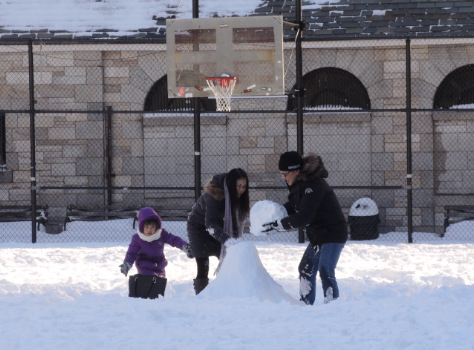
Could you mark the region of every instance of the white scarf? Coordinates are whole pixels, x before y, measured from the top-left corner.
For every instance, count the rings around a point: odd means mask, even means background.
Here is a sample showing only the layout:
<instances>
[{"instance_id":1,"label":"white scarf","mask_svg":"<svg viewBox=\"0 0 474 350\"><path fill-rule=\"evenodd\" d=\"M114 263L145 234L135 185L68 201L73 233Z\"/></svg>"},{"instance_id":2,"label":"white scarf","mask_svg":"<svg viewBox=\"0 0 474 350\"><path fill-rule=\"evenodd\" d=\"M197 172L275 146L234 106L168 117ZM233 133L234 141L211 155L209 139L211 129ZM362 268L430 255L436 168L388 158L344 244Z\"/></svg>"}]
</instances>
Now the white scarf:
<instances>
[{"instance_id":1,"label":"white scarf","mask_svg":"<svg viewBox=\"0 0 474 350\"><path fill-rule=\"evenodd\" d=\"M159 239L161 236L162 229L158 229L155 233L149 236L146 235L140 232L137 232L140 238L145 241L147 242L151 242Z\"/></svg>"}]
</instances>

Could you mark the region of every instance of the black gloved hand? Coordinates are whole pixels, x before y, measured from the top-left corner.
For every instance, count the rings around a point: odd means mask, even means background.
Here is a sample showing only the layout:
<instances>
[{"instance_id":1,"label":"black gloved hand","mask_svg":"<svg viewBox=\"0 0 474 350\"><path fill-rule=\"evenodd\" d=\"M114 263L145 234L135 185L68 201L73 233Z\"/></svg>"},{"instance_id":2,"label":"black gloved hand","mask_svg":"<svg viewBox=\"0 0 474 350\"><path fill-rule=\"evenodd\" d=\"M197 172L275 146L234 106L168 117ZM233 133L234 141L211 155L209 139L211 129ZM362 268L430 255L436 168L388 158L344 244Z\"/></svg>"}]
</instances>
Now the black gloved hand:
<instances>
[{"instance_id":1,"label":"black gloved hand","mask_svg":"<svg viewBox=\"0 0 474 350\"><path fill-rule=\"evenodd\" d=\"M271 222L263 224L262 225L262 226L264 229L261 231L265 233L272 231L273 230L280 231L284 231L284 229L282 225L280 220L276 220Z\"/></svg>"},{"instance_id":2,"label":"black gloved hand","mask_svg":"<svg viewBox=\"0 0 474 350\"><path fill-rule=\"evenodd\" d=\"M185 244L181 249L182 249L182 251L186 253L187 257L191 259L191 258L195 258L194 257L192 253L191 248L189 244Z\"/></svg>"},{"instance_id":3,"label":"black gloved hand","mask_svg":"<svg viewBox=\"0 0 474 350\"><path fill-rule=\"evenodd\" d=\"M224 245L226 241L230 238L229 235L228 235L224 233L222 233L219 238L218 241L222 244L220 245Z\"/></svg>"},{"instance_id":4,"label":"black gloved hand","mask_svg":"<svg viewBox=\"0 0 474 350\"><path fill-rule=\"evenodd\" d=\"M120 268L121 273L125 275L126 277L127 275L129 270L130 270L132 266L133 265L127 262L125 262L119 266Z\"/></svg>"}]
</instances>

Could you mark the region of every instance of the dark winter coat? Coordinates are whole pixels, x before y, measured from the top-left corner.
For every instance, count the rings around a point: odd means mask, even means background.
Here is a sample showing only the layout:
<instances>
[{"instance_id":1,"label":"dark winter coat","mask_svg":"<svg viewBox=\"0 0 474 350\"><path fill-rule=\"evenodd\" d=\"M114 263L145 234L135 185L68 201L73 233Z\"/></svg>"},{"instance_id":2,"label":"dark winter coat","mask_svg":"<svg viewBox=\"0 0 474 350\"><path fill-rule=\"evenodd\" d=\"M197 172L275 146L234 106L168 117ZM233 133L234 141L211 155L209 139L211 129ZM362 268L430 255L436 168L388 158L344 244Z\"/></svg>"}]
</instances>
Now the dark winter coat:
<instances>
[{"instance_id":1,"label":"dark winter coat","mask_svg":"<svg viewBox=\"0 0 474 350\"><path fill-rule=\"evenodd\" d=\"M304 228L309 240L311 244L320 246L325 243L346 243L348 235L347 223L335 193L325 180L328 176L328 172L325 168L323 163L320 157L313 154L309 154L303 157L304 164L293 185L288 187L289 191L288 202L284 205L290 215L280 221L285 229L300 228Z\"/></svg>"},{"instance_id":2,"label":"dark winter coat","mask_svg":"<svg viewBox=\"0 0 474 350\"><path fill-rule=\"evenodd\" d=\"M225 242L230 236L238 237L238 224L233 217L233 233L224 232L225 206L225 200L224 183L226 174L217 174L204 186L204 191L193 206L187 220L187 230L190 244L193 255L197 258L219 255L221 244Z\"/></svg>"},{"instance_id":3,"label":"dark winter coat","mask_svg":"<svg viewBox=\"0 0 474 350\"><path fill-rule=\"evenodd\" d=\"M139 274L155 275L166 278L165 269L168 263L164 254L164 244L166 243L177 248L182 249L186 242L179 237L172 234L165 230L160 228L161 234L158 239L150 242L143 240L138 233L133 235L126 254L124 262L127 262L131 264L135 263L135 265ZM161 227L161 219L153 209L149 208L140 209L140 214L138 219L139 223L139 232L143 233L144 222L148 219L158 217L159 227Z\"/></svg>"}]
</instances>

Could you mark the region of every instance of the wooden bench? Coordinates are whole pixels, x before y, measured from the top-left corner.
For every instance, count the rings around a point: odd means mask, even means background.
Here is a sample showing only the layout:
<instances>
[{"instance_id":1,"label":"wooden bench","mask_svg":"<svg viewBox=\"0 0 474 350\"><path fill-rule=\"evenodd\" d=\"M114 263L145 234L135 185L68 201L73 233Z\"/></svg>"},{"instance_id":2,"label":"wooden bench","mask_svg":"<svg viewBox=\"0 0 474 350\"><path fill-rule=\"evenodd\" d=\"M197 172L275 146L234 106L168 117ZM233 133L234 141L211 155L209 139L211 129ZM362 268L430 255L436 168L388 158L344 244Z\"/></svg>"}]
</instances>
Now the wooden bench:
<instances>
[{"instance_id":1,"label":"wooden bench","mask_svg":"<svg viewBox=\"0 0 474 350\"><path fill-rule=\"evenodd\" d=\"M31 221L32 215L32 209L30 205L12 205L10 206L0 206L0 222L12 222L27 221ZM37 229L39 230L41 225L45 226L47 221L48 213L48 206L46 205L36 206L36 213Z\"/></svg>"},{"instance_id":2,"label":"wooden bench","mask_svg":"<svg viewBox=\"0 0 474 350\"><path fill-rule=\"evenodd\" d=\"M64 222L64 230L65 232L67 223L74 221L101 221L121 219L126 219L133 218L133 229L137 228L136 227L136 223L138 219L138 214L139 208L115 208L111 207L93 208L83 208L72 205L68 205L66 211L66 216Z\"/></svg>"},{"instance_id":3,"label":"wooden bench","mask_svg":"<svg viewBox=\"0 0 474 350\"><path fill-rule=\"evenodd\" d=\"M451 224L464 221L474 220L474 206L468 205L459 205L457 206L445 206L444 230L444 233L446 233L447 227Z\"/></svg>"}]
</instances>

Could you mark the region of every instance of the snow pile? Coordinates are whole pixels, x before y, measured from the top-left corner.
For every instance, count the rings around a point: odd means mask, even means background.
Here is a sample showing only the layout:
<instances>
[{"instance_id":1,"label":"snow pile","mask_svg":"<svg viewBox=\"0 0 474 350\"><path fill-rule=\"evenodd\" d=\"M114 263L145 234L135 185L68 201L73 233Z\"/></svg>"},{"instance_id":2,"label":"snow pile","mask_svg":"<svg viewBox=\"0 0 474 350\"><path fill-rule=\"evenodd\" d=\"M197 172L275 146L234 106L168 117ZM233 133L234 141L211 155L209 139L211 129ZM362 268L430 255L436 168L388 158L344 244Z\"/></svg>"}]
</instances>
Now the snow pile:
<instances>
[{"instance_id":1,"label":"snow pile","mask_svg":"<svg viewBox=\"0 0 474 350\"><path fill-rule=\"evenodd\" d=\"M258 236L264 236L268 233L262 232L263 227L262 226L263 224L284 218L288 215L286 209L281 205L272 201L267 200L263 200L256 203L252 206L250 213L250 231L253 235Z\"/></svg>"},{"instance_id":2,"label":"snow pile","mask_svg":"<svg viewBox=\"0 0 474 350\"><path fill-rule=\"evenodd\" d=\"M358 217L365 216L373 216L379 214L378 206L376 204L372 199L365 197L357 200L353 203L351 207L349 212L349 216L354 216Z\"/></svg>"},{"instance_id":3,"label":"snow pile","mask_svg":"<svg viewBox=\"0 0 474 350\"><path fill-rule=\"evenodd\" d=\"M220 268L217 276L199 295L206 298L226 298L230 297L239 298L256 298L262 301L266 300L274 302L281 302L283 301L296 302L296 300L284 291L283 287L273 280L263 265L260 259L256 248L253 243L239 240L232 245L226 248L227 252Z\"/></svg>"}]
</instances>

